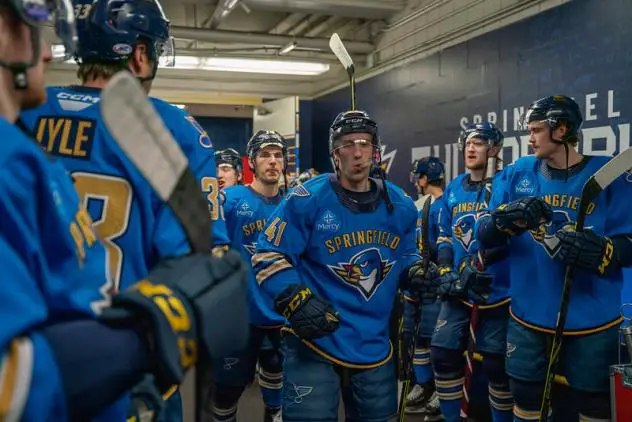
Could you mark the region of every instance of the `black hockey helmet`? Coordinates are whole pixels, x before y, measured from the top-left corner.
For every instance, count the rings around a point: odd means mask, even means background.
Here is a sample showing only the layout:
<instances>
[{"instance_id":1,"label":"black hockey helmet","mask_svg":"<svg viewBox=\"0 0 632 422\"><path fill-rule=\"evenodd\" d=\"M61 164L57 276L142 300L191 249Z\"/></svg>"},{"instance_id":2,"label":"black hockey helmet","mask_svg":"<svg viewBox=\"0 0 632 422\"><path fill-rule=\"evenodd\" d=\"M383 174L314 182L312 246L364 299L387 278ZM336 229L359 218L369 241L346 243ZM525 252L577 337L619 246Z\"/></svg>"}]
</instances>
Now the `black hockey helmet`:
<instances>
[{"instance_id":1,"label":"black hockey helmet","mask_svg":"<svg viewBox=\"0 0 632 422\"><path fill-rule=\"evenodd\" d=\"M564 122L568 130L562 142L573 142L576 140L583 123L583 118L579 106L572 98L562 95L555 95L542 98L532 103L522 117L520 123L523 130L527 129L529 123L537 121L543 121L547 122L551 129L556 129L562 121Z\"/></svg>"},{"instance_id":2,"label":"black hockey helmet","mask_svg":"<svg viewBox=\"0 0 632 422\"><path fill-rule=\"evenodd\" d=\"M231 148L228 148L223 150L219 150L215 152L215 158L217 166L227 165L233 167L237 173L241 174L243 170L242 162L241 157L235 149Z\"/></svg>"},{"instance_id":3,"label":"black hockey helmet","mask_svg":"<svg viewBox=\"0 0 632 422\"><path fill-rule=\"evenodd\" d=\"M254 170L253 165L256 154L263 148L270 146L277 146L282 149L284 164L283 174L286 171L288 163L288 145L286 139L279 133L275 131L259 130L251 137L247 144L246 152L248 157L250 169Z\"/></svg>"},{"instance_id":4,"label":"black hockey helmet","mask_svg":"<svg viewBox=\"0 0 632 422\"><path fill-rule=\"evenodd\" d=\"M359 110L347 111L338 114L330 127L329 136L329 152L331 156L336 148L335 143L342 135L352 133L368 133L372 135L372 140L373 146L377 149L378 153L381 147L377 123L371 118L367 112Z\"/></svg>"},{"instance_id":5,"label":"black hockey helmet","mask_svg":"<svg viewBox=\"0 0 632 422\"><path fill-rule=\"evenodd\" d=\"M421 176L425 175L427 178L429 183L441 181L445 180L445 167L442 161L436 157L425 157L414 161L410 176L410 183L415 184Z\"/></svg>"},{"instance_id":6,"label":"black hockey helmet","mask_svg":"<svg viewBox=\"0 0 632 422\"><path fill-rule=\"evenodd\" d=\"M465 147L466 141L473 138L481 139L487 143L488 147L497 147L502 148L504 140L504 135L492 122L483 122L481 123L474 123L467 126L461 133L458 139L458 144L459 150L464 151Z\"/></svg>"}]
</instances>

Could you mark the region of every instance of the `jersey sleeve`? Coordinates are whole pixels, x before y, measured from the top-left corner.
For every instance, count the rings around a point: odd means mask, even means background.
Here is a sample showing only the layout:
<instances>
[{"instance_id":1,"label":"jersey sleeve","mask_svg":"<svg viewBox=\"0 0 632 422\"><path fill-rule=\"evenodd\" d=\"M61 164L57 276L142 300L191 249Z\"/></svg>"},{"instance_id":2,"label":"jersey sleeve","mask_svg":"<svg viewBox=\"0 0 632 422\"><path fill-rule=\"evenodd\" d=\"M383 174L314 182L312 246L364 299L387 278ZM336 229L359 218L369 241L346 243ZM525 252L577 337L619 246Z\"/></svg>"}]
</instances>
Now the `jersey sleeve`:
<instances>
[{"instance_id":1,"label":"jersey sleeve","mask_svg":"<svg viewBox=\"0 0 632 422\"><path fill-rule=\"evenodd\" d=\"M301 208L306 209L310 203L306 199L292 195L290 195L280 204L268 218L265 229L259 234L256 250L251 260L257 283L272 298L276 297L290 285L302 283L296 268L299 258L308 245L309 231L307 226L309 217L303 212L297 211Z\"/></svg>"},{"instance_id":2,"label":"jersey sleeve","mask_svg":"<svg viewBox=\"0 0 632 422\"><path fill-rule=\"evenodd\" d=\"M449 185L448 188L442 197L436 200L440 203L436 206L443 210L437 217L437 230L438 234L437 239L437 250L445 248L452 248L452 229L449 208L447 201L449 189Z\"/></svg>"},{"instance_id":3,"label":"jersey sleeve","mask_svg":"<svg viewBox=\"0 0 632 422\"><path fill-rule=\"evenodd\" d=\"M492 194L487 207L479 212L479 216L475 224L474 231L476 238L477 247L482 250L489 249L493 249L506 246L508 240L507 235L498 231L492 223L490 212L502 205L508 203L511 199L510 195L514 166L511 165L504 168L503 171L494 178L492 186Z\"/></svg>"},{"instance_id":4,"label":"jersey sleeve","mask_svg":"<svg viewBox=\"0 0 632 422\"><path fill-rule=\"evenodd\" d=\"M168 205L162 203L159 206L153 233L153 245L160 258L166 258L180 256L187 254L190 250L190 246L183 228Z\"/></svg>"},{"instance_id":5,"label":"jersey sleeve","mask_svg":"<svg viewBox=\"0 0 632 422\"><path fill-rule=\"evenodd\" d=\"M404 270L414 263L421 259L418 240L419 230L417 226L418 217L418 212L413 202L409 197L404 212L404 231L402 239L403 245L402 252L402 256L399 261L401 269Z\"/></svg>"},{"instance_id":6,"label":"jersey sleeve","mask_svg":"<svg viewBox=\"0 0 632 422\"><path fill-rule=\"evenodd\" d=\"M198 183L208 202L212 223L213 246L226 245L230 244L222 208L220 203L219 186L216 173L215 152L212 142L206 132L194 118L184 111L177 110L179 116L176 137L189 161L189 165L196 177Z\"/></svg>"},{"instance_id":7,"label":"jersey sleeve","mask_svg":"<svg viewBox=\"0 0 632 422\"><path fill-rule=\"evenodd\" d=\"M43 294L24 260L5 238L0 238L0 265L2 266L4 291L0 298L0 310L4 317L0 318L0 373L5 375L0 378L0 398L3 420L19 421L66 420L64 404L63 387L51 351L44 340L37 336L29 336L29 332L46 321L48 312Z\"/></svg>"}]
</instances>

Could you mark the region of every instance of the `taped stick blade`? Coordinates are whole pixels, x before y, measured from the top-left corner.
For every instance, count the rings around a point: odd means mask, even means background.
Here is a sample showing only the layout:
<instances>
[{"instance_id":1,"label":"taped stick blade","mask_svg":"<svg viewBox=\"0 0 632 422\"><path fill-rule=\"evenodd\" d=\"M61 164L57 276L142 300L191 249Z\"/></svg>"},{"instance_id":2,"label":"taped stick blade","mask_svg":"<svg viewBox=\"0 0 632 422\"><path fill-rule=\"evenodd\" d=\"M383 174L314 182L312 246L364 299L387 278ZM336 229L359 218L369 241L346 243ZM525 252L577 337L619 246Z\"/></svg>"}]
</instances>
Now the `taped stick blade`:
<instances>
[{"instance_id":1,"label":"taped stick blade","mask_svg":"<svg viewBox=\"0 0 632 422\"><path fill-rule=\"evenodd\" d=\"M129 72L119 72L112 78L103 91L100 103L101 114L108 129L117 143L146 179L162 200L167 202L181 177L187 168L188 163L187 159L158 114L148 100L145 92L138 81Z\"/></svg>"},{"instance_id":2,"label":"taped stick blade","mask_svg":"<svg viewBox=\"0 0 632 422\"><path fill-rule=\"evenodd\" d=\"M337 33L335 33L331 36L329 44L330 48L344 67L347 70L353 67L354 65L353 61L350 55L346 49L341 39Z\"/></svg>"},{"instance_id":3,"label":"taped stick blade","mask_svg":"<svg viewBox=\"0 0 632 422\"><path fill-rule=\"evenodd\" d=\"M632 148L629 148L613 158L596 172L593 177L602 190L604 189L619 177L632 168Z\"/></svg>"}]
</instances>

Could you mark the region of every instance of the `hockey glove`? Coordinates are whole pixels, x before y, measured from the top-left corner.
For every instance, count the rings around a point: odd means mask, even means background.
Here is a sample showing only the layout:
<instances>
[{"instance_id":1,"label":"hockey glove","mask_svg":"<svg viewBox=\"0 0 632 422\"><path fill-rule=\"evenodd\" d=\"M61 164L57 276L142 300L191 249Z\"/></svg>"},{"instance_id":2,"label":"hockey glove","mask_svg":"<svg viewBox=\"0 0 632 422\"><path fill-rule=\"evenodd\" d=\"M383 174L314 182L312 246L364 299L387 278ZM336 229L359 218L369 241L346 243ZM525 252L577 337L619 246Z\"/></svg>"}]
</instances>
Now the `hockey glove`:
<instances>
[{"instance_id":1,"label":"hockey glove","mask_svg":"<svg viewBox=\"0 0 632 422\"><path fill-rule=\"evenodd\" d=\"M276 297L275 302L275 308L277 312L285 317L290 323L293 330L300 338L308 340L323 337L337 330L339 325L339 315L328 302L314 295L308 287L304 285L293 284L287 288Z\"/></svg>"},{"instance_id":2,"label":"hockey glove","mask_svg":"<svg viewBox=\"0 0 632 422\"><path fill-rule=\"evenodd\" d=\"M437 300L439 285L439 271L437 266L432 262L429 263L426 271L424 271L423 262L420 260L411 265L406 272L406 279L403 284L402 288L410 290L414 298L422 304L428 304L435 303Z\"/></svg>"},{"instance_id":3,"label":"hockey glove","mask_svg":"<svg viewBox=\"0 0 632 422\"><path fill-rule=\"evenodd\" d=\"M590 230L578 232L569 224L556 232L556 237L560 240L559 249L556 257L562 260L567 264L575 267L590 271L599 275L603 276L613 264L615 253L614 244L610 238L600 236Z\"/></svg>"},{"instance_id":4,"label":"hockey glove","mask_svg":"<svg viewBox=\"0 0 632 422\"><path fill-rule=\"evenodd\" d=\"M249 334L249 325L246 298L246 274L239 254L230 250L222 259L208 255L194 254L160 262L145 279L138 282L113 298L111 307L104 310L100 317L105 323L115 326L132 327L145 337L148 348L155 360L152 364L157 386L162 394L174 384L180 384L187 369L195 365L200 354L204 354L204 358L228 356L246 346Z\"/></svg>"},{"instance_id":5,"label":"hockey glove","mask_svg":"<svg viewBox=\"0 0 632 422\"><path fill-rule=\"evenodd\" d=\"M512 236L519 235L528 230L537 229L540 225L551 221L553 212L551 208L546 202L539 198L535 197L525 197L500 206L491 213L493 223L497 229Z\"/></svg>"},{"instance_id":6,"label":"hockey glove","mask_svg":"<svg viewBox=\"0 0 632 422\"><path fill-rule=\"evenodd\" d=\"M468 256L461 261L458 273L445 267L440 270L441 274L440 281L440 294L443 299L451 297L464 300L470 300L476 304L486 304L491 290L492 276L477 269L477 258L474 256Z\"/></svg>"},{"instance_id":7,"label":"hockey glove","mask_svg":"<svg viewBox=\"0 0 632 422\"><path fill-rule=\"evenodd\" d=\"M141 382L132 389L130 402L128 408L127 421L133 421L138 422L150 420L155 421L159 420L164 407L164 401L156 386L154 376L147 374Z\"/></svg>"}]
</instances>

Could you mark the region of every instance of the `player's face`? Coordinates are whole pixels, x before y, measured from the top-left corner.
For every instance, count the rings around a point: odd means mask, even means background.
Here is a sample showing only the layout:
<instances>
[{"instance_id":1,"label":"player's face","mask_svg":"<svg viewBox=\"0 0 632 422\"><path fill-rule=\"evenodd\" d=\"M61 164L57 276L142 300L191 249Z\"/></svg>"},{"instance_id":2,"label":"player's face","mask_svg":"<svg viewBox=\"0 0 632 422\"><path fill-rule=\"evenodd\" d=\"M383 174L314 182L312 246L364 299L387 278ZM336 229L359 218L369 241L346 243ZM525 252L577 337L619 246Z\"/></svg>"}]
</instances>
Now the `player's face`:
<instances>
[{"instance_id":1,"label":"player's face","mask_svg":"<svg viewBox=\"0 0 632 422\"><path fill-rule=\"evenodd\" d=\"M486 141L482 139L474 137L465 141L465 147L464 156L466 169L471 170L484 170L487 161L488 151L488 145Z\"/></svg>"},{"instance_id":2,"label":"player's face","mask_svg":"<svg viewBox=\"0 0 632 422\"><path fill-rule=\"evenodd\" d=\"M217 168L217 173L219 184L220 189L236 185L239 181L239 177L237 172L233 166L226 164L220 164Z\"/></svg>"},{"instance_id":3,"label":"player's face","mask_svg":"<svg viewBox=\"0 0 632 422\"><path fill-rule=\"evenodd\" d=\"M0 25L4 30L1 36L3 42L0 42L0 55L5 62L22 63L28 63L32 61L35 49L32 43L32 33L33 29L21 22L9 22L13 19L3 12L0 19L2 20ZM46 93L44 81L44 72L47 65L52 59L51 49L40 34L35 41L40 43L39 55L36 59L35 65L27 69L27 89L23 90L13 90L15 96L21 109L26 109L38 107L46 100ZM9 70L3 69L3 73L10 75ZM11 90L15 89L11 86Z\"/></svg>"},{"instance_id":4,"label":"player's face","mask_svg":"<svg viewBox=\"0 0 632 422\"><path fill-rule=\"evenodd\" d=\"M257 153L254 161L255 175L263 184L278 184L283 171L284 165L283 151L281 147L271 145L260 149Z\"/></svg>"},{"instance_id":5,"label":"player's face","mask_svg":"<svg viewBox=\"0 0 632 422\"><path fill-rule=\"evenodd\" d=\"M368 178L373 160L374 151L374 147L372 143L372 135L368 133L349 133L341 136L336 142L335 161L337 159L341 177L354 182L358 182Z\"/></svg>"},{"instance_id":6,"label":"player's face","mask_svg":"<svg viewBox=\"0 0 632 422\"><path fill-rule=\"evenodd\" d=\"M529 140L530 146L533 148L536 158L541 159L549 157L558 149L560 145L555 143L552 138L550 127L547 122L541 121L537 121L528 123Z\"/></svg>"}]
</instances>

